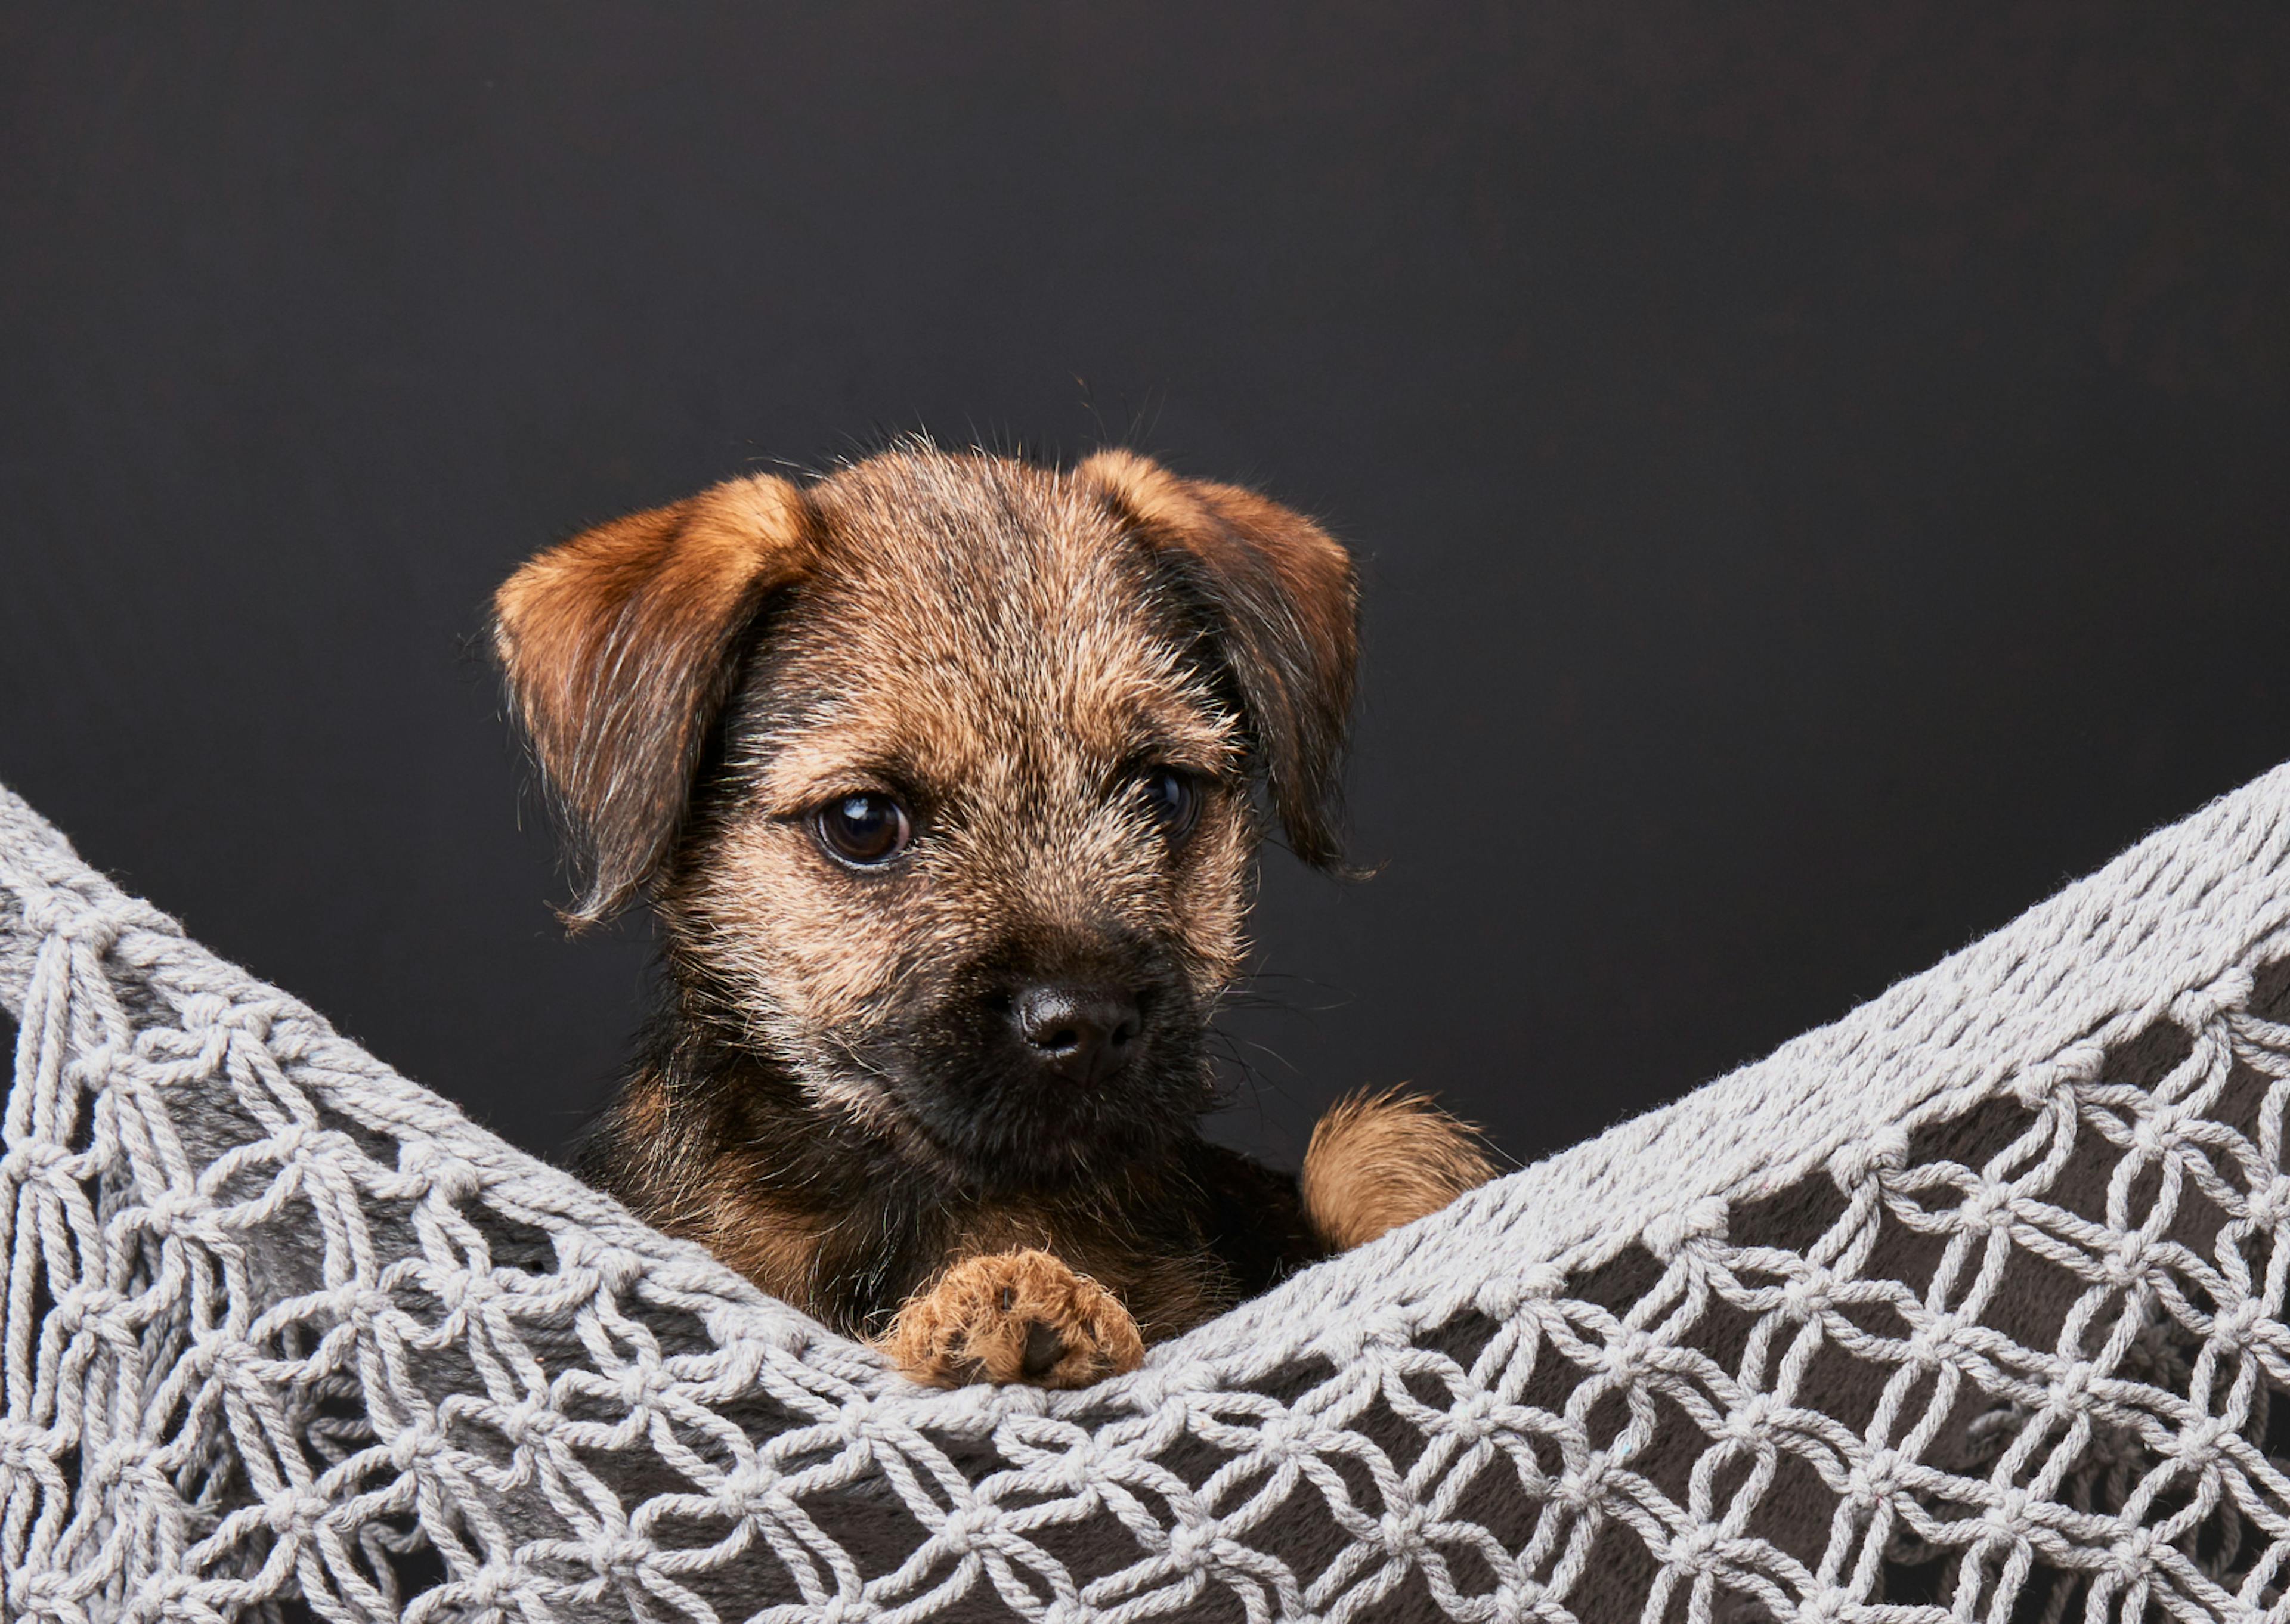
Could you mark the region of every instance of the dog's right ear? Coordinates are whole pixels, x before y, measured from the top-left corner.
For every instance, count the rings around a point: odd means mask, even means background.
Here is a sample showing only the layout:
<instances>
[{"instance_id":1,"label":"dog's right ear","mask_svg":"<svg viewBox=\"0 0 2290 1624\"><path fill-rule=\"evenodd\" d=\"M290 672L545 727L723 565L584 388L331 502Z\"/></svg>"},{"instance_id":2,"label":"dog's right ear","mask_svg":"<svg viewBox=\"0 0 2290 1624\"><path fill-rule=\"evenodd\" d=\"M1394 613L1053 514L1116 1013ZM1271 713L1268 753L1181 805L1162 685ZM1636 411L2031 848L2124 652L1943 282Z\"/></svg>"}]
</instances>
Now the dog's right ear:
<instances>
[{"instance_id":1,"label":"dog's right ear","mask_svg":"<svg viewBox=\"0 0 2290 1624\"><path fill-rule=\"evenodd\" d=\"M608 523L537 556L495 594L494 645L514 703L567 826L581 884L578 901L564 916L577 927L606 917L657 869L677 836L704 744L728 693L736 644L770 593L802 577L815 559L818 531L805 493L787 480L762 476L729 481L688 500Z\"/></svg>"}]
</instances>

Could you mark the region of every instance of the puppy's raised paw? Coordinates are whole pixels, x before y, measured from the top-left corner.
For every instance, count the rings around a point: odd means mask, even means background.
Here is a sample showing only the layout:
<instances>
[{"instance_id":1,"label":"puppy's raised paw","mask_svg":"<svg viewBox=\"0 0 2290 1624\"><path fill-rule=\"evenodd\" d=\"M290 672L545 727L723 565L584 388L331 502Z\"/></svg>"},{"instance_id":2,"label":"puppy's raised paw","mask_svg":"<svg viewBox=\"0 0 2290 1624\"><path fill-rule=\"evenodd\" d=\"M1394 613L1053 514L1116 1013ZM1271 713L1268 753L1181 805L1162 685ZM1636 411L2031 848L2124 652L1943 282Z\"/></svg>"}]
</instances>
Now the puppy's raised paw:
<instances>
[{"instance_id":1,"label":"puppy's raised paw","mask_svg":"<svg viewBox=\"0 0 2290 1624\"><path fill-rule=\"evenodd\" d=\"M1336 1251L1349 1250L1445 1206L1459 1196L1496 1176L1497 1170L1477 1130L1441 1110L1427 1098L1396 1089L1355 1094L1331 1107L1313 1130L1301 1175L1301 1190L1309 1220L1321 1239Z\"/></svg>"},{"instance_id":2,"label":"puppy's raised paw","mask_svg":"<svg viewBox=\"0 0 2290 1624\"><path fill-rule=\"evenodd\" d=\"M1143 1341L1127 1308L1102 1287L1045 1250L1027 1249L967 1258L948 1269L930 1289L908 1300L877 1345L909 1380L952 1388L975 1382L1022 1383L1053 1388L1077 1388L1137 1368L1143 1356Z\"/></svg>"}]
</instances>

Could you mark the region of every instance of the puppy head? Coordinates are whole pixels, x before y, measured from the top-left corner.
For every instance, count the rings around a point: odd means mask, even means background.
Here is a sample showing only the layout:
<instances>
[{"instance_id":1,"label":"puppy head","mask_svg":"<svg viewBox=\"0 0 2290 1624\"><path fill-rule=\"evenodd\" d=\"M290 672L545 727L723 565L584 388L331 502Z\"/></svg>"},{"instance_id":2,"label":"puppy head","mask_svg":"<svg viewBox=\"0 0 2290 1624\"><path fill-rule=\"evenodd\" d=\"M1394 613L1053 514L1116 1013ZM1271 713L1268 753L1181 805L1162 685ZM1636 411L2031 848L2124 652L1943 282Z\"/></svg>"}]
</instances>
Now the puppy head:
<instances>
[{"instance_id":1,"label":"puppy head","mask_svg":"<svg viewBox=\"0 0 2290 1624\"><path fill-rule=\"evenodd\" d=\"M1355 652L1353 577L1343 550L1309 521L1246 491L1178 477L1128 452L1104 453L1066 473L918 447L879 455L807 488L758 476L600 528L533 560L498 595L497 643L513 696L564 812L588 884L572 919L595 920L650 885L685 984L818 1101L989 1185L1051 1184L1151 1147L1207 1103L1206 1009L1239 967L1260 790L1301 857L1325 867L1336 858L1333 806Z\"/></svg>"}]
</instances>

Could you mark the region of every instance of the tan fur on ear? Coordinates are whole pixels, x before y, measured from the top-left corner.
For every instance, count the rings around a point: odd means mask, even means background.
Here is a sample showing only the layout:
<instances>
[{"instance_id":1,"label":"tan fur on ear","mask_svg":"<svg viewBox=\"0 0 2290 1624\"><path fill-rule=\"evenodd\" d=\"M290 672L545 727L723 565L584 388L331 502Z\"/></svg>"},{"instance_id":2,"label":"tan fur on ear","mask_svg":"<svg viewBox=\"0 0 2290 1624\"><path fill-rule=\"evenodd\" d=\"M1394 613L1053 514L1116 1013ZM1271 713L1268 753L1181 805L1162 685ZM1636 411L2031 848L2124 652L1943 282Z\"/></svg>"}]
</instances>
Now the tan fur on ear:
<instances>
[{"instance_id":1,"label":"tan fur on ear","mask_svg":"<svg viewBox=\"0 0 2290 1624\"><path fill-rule=\"evenodd\" d=\"M1074 477L1096 488L1157 552L1181 564L1182 580L1210 617L1259 750L1272 804L1298 857L1327 868L1337 860L1338 771L1352 696L1357 652L1357 593L1352 564L1343 547L1307 517L1239 486L1181 477L1133 452L1101 452L1077 466Z\"/></svg>"},{"instance_id":2,"label":"tan fur on ear","mask_svg":"<svg viewBox=\"0 0 2290 1624\"><path fill-rule=\"evenodd\" d=\"M701 747L728 687L732 649L768 593L803 574L816 548L808 501L799 488L778 477L761 476L729 481L686 500L613 521L536 556L496 593L494 643L515 704L572 832L586 882L569 922L589 924L611 913L653 871L672 844Z\"/></svg>"},{"instance_id":3,"label":"tan fur on ear","mask_svg":"<svg viewBox=\"0 0 2290 1624\"><path fill-rule=\"evenodd\" d=\"M1315 1127L1303 1164L1300 1184L1309 1219L1322 1241L1337 1251L1351 1249L1435 1211L1494 1176L1495 1169L1476 1129L1439 1109L1428 1098L1393 1091L1354 1094L1329 1108Z\"/></svg>"}]
</instances>

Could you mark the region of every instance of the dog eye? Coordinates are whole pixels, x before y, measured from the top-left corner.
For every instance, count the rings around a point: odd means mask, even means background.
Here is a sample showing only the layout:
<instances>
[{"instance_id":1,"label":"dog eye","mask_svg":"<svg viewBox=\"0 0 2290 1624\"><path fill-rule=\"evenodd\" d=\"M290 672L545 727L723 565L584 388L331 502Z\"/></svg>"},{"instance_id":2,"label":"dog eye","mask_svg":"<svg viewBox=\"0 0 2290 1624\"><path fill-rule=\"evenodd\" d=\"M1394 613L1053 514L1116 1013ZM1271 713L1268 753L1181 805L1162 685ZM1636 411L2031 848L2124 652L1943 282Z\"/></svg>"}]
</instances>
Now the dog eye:
<instances>
[{"instance_id":1,"label":"dog eye","mask_svg":"<svg viewBox=\"0 0 2290 1624\"><path fill-rule=\"evenodd\" d=\"M1157 768L1147 772L1141 780L1141 788L1149 811L1171 840L1181 839L1190 830L1198 812L1199 795L1190 776L1172 768Z\"/></svg>"},{"instance_id":2,"label":"dog eye","mask_svg":"<svg viewBox=\"0 0 2290 1624\"><path fill-rule=\"evenodd\" d=\"M847 796L825 804L813 817L818 839L829 854L848 864L863 867L880 866L899 855L910 844L913 825L905 809L889 796L869 792Z\"/></svg>"}]
</instances>

